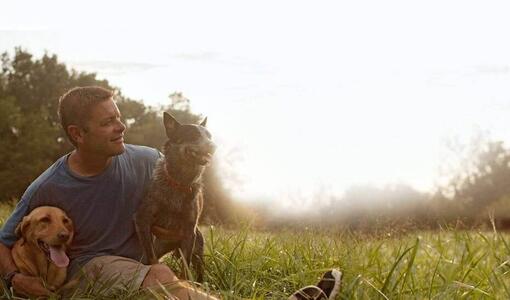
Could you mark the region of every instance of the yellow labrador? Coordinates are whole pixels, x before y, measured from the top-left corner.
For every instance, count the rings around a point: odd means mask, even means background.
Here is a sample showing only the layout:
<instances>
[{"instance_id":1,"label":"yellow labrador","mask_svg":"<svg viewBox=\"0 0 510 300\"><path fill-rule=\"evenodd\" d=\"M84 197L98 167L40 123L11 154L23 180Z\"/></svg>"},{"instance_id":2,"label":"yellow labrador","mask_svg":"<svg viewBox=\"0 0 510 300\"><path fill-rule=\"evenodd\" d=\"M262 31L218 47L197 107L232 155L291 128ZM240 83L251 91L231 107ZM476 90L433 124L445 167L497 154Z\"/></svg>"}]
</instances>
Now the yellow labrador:
<instances>
[{"instance_id":1,"label":"yellow labrador","mask_svg":"<svg viewBox=\"0 0 510 300\"><path fill-rule=\"evenodd\" d=\"M44 280L49 290L56 291L63 285L66 279L67 268L69 261L66 251L70 245L74 233L72 220L61 209L54 207L46 206L42 206L35 209L20 222L16 229L16 234L20 237L14 245L11 251L14 261L19 270L22 274L39 277Z\"/></svg>"}]
</instances>

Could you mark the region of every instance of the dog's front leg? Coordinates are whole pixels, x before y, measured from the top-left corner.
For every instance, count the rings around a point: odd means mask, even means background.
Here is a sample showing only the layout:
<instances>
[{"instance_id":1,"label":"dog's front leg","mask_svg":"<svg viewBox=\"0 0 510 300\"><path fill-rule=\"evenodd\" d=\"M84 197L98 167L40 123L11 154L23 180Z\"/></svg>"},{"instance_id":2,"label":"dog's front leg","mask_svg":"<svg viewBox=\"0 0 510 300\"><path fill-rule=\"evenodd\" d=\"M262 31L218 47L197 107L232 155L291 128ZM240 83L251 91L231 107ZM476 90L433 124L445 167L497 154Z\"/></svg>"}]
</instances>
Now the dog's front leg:
<instances>
[{"instance_id":1,"label":"dog's front leg","mask_svg":"<svg viewBox=\"0 0 510 300\"><path fill-rule=\"evenodd\" d=\"M202 281L203 283L204 269L204 246L205 242L202 234L198 228L196 230L196 234L191 258L191 262L193 266L193 267L196 271L196 281L201 283Z\"/></svg>"},{"instance_id":2,"label":"dog's front leg","mask_svg":"<svg viewBox=\"0 0 510 300\"><path fill-rule=\"evenodd\" d=\"M159 263L155 253L153 239L151 231L151 226L154 220L154 207L146 204L151 202L146 200L149 200L145 198L137 212L135 213L134 218L135 226L138 237L145 254L150 264L154 264Z\"/></svg>"},{"instance_id":3,"label":"dog's front leg","mask_svg":"<svg viewBox=\"0 0 510 300\"><path fill-rule=\"evenodd\" d=\"M195 235L193 231L190 231L186 230L185 233L186 238L181 241L180 246L181 256L182 270L181 276L184 280L189 278L188 273L194 246Z\"/></svg>"}]
</instances>

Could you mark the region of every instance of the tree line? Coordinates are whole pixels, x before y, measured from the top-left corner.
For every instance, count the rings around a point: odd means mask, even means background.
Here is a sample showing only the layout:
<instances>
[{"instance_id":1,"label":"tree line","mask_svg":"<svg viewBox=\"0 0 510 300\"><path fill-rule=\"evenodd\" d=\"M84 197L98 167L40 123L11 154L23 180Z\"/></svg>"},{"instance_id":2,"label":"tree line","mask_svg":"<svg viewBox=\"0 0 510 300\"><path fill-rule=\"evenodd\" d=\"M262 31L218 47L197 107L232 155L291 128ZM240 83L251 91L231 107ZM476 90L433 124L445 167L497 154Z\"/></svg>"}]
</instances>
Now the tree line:
<instances>
[{"instance_id":1,"label":"tree line","mask_svg":"<svg viewBox=\"0 0 510 300\"><path fill-rule=\"evenodd\" d=\"M510 230L510 149L506 147L502 141L485 140L470 147L469 154L458 161L458 165L449 175L445 183L440 185L432 192L427 193L418 191L404 183L379 187L367 184L351 186L341 196L318 193L316 202L326 203L321 207L316 207L302 215L295 216L275 214L263 207L259 207L259 225L266 228L279 228L311 226L326 226L333 228L348 229L373 233L380 232L385 234L389 231L403 231L423 229L435 229L452 226L462 229L478 228Z\"/></svg>"}]
</instances>

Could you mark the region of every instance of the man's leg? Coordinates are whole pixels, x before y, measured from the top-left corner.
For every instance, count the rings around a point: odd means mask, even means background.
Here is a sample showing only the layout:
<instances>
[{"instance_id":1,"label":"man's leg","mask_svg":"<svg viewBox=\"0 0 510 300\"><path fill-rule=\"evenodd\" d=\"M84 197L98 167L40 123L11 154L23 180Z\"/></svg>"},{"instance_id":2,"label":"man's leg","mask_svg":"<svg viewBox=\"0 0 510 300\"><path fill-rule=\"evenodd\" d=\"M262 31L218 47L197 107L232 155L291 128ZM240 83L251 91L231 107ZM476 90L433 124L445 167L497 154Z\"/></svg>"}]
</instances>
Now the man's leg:
<instances>
[{"instance_id":1,"label":"man's leg","mask_svg":"<svg viewBox=\"0 0 510 300\"><path fill-rule=\"evenodd\" d=\"M158 288L162 285L173 295L179 299L206 300L213 300L217 299L185 281L179 280L175 274L170 269L167 265L161 264L151 265L150 269L142 283L142 288Z\"/></svg>"}]
</instances>

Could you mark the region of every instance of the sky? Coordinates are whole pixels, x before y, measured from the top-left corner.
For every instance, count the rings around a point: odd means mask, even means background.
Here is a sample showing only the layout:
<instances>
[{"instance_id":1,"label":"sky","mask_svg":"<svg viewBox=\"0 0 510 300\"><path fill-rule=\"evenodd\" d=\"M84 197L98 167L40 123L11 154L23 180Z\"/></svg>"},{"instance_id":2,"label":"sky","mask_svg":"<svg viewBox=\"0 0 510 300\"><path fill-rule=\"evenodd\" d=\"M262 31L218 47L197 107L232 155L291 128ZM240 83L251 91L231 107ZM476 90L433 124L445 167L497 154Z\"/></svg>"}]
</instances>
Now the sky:
<instances>
[{"instance_id":1,"label":"sky","mask_svg":"<svg viewBox=\"0 0 510 300\"><path fill-rule=\"evenodd\" d=\"M291 202L296 199L310 197L318 192L339 195L348 187L357 184L408 184L421 191L432 191L442 178L444 166L449 165L451 140L466 143L481 131L492 138L509 142L510 78L509 4L504 1L388 1L143 1L89 1L80 5L70 1L12 1L2 4L4 11L0 20L0 51L6 51L20 45L36 55L46 52L57 54L61 61L78 70L94 72L122 90L123 94L153 106L168 103L168 95L178 90L190 99L193 111L208 117L208 125L219 146L217 157L224 167L224 176L237 198L247 200Z\"/></svg>"}]
</instances>

